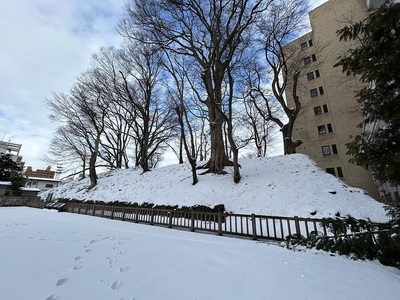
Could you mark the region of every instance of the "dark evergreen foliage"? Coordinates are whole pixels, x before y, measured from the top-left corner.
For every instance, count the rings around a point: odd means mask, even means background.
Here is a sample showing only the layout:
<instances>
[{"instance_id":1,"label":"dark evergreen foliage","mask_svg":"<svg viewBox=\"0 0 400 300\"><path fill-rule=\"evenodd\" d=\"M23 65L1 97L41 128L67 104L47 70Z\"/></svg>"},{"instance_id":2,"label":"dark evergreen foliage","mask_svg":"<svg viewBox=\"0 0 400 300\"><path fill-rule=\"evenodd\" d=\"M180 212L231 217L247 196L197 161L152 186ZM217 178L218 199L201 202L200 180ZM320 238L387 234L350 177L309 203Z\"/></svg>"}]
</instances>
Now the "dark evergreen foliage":
<instances>
[{"instance_id":1,"label":"dark evergreen foliage","mask_svg":"<svg viewBox=\"0 0 400 300\"><path fill-rule=\"evenodd\" d=\"M329 237L311 233L310 238L300 237L293 235L286 238L287 247L292 248L301 245L310 248L314 248L341 255L347 255L355 259L378 259L382 264L392 266L400 267L400 231L399 224L392 221L387 224L378 224L363 220L358 220L351 217L341 219L324 219L323 223L333 235Z\"/></svg>"},{"instance_id":2,"label":"dark evergreen foliage","mask_svg":"<svg viewBox=\"0 0 400 300\"><path fill-rule=\"evenodd\" d=\"M215 206L214 208L203 205L184 206L172 205L155 205L154 203L144 202L140 204L136 202L118 201L107 202L99 200L100 201L94 200L85 200L85 201L74 199L58 199L58 202L68 203L72 203L91 204L97 205L116 206L130 208L130 207L137 208L135 207L151 209L152 208L156 209L160 209L177 210L187 212L208 212L213 213L224 212L224 210L220 210L220 206Z\"/></svg>"},{"instance_id":3,"label":"dark evergreen foliage","mask_svg":"<svg viewBox=\"0 0 400 300\"><path fill-rule=\"evenodd\" d=\"M367 84L355 94L361 104L365 121L359 126L365 128L364 132L347 145L349 154L354 157L350 161L371 170L379 181L389 181L400 185L400 3L393 3L393 1L387 1L380 8L372 12L366 20L345 27L338 31L341 40L359 40L358 46L349 50L346 56L340 58L340 61L334 66L342 66L344 72L348 75L359 76L361 81Z\"/></svg>"},{"instance_id":4,"label":"dark evergreen foliage","mask_svg":"<svg viewBox=\"0 0 400 300\"><path fill-rule=\"evenodd\" d=\"M20 195L20 187L23 187L25 184L25 179L21 173L22 169L17 163L13 161L10 154L0 153L0 181L10 181L11 183L10 191L12 195Z\"/></svg>"}]
</instances>

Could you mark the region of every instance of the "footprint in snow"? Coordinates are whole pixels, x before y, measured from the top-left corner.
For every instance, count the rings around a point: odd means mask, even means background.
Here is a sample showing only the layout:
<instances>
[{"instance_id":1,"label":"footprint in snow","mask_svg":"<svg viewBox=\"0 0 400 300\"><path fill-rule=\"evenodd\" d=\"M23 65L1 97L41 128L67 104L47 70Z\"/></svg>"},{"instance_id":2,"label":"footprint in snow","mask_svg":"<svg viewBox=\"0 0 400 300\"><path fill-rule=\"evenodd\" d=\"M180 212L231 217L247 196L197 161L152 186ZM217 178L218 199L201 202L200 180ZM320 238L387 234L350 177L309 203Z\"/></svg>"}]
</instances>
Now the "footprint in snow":
<instances>
[{"instance_id":1,"label":"footprint in snow","mask_svg":"<svg viewBox=\"0 0 400 300\"><path fill-rule=\"evenodd\" d=\"M115 290L119 289L122 284L122 281L114 281L111 286L111 289Z\"/></svg>"},{"instance_id":2,"label":"footprint in snow","mask_svg":"<svg viewBox=\"0 0 400 300\"><path fill-rule=\"evenodd\" d=\"M73 259L76 261L80 261L82 258L82 256L78 256Z\"/></svg>"},{"instance_id":3,"label":"footprint in snow","mask_svg":"<svg viewBox=\"0 0 400 300\"><path fill-rule=\"evenodd\" d=\"M120 267L120 272L126 272L131 268L128 266L124 267Z\"/></svg>"},{"instance_id":4,"label":"footprint in snow","mask_svg":"<svg viewBox=\"0 0 400 300\"><path fill-rule=\"evenodd\" d=\"M72 269L74 270L78 270L82 268L82 266L76 266Z\"/></svg>"},{"instance_id":5,"label":"footprint in snow","mask_svg":"<svg viewBox=\"0 0 400 300\"><path fill-rule=\"evenodd\" d=\"M92 251L92 249L86 249L85 252L87 253Z\"/></svg>"},{"instance_id":6,"label":"footprint in snow","mask_svg":"<svg viewBox=\"0 0 400 300\"><path fill-rule=\"evenodd\" d=\"M110 266L110 269L113 265L117 260L116 258L115 258L108 257L105 259L107 259Z\"/></svg>"},{"instance_id":7,"label":"footprint in snow","mask_svg":"<svg viewBox=\"0 0 400 300\"><path fill-rule=\"evenodd\" d=\"M61 298L57 295L52 295L48 297L44 300L57 300Z\"/></svg>"},{"instance_id":8,"label":"footprint in snow","mask_svg":"<svg viewBox=\"0 0 400 300\"><path fill-rule=\"evenodd\" d=\"M68 278L62 278L58 280L56 284L56 286L60 286L64 284L68 281Z\"/></svg>"}]
</instances>

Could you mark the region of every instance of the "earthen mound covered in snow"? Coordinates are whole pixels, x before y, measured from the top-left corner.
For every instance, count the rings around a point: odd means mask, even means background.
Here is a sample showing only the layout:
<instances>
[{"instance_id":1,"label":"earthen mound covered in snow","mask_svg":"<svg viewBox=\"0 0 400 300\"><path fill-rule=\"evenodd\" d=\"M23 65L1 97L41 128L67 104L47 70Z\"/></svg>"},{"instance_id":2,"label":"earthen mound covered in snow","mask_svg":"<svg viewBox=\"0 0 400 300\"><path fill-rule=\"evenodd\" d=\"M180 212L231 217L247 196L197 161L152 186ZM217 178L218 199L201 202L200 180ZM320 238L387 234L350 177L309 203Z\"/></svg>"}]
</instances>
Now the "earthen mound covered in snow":
<instances>
[{"instance_id":1,"label":"earthen mound covered in snow","mask_svg":"<svg viewBox=\"0 0 400 300\"><path fill-rule=\"evenodd\" d=\"M285 216L295 216L319 218L351 215L356 218L369 218L373 221L387 221L384 206L367 195L365 191L348 186L340 180L319 168L314 161L302 154L266 158L240 159L242 180L239 184L235 184L231 175L200 175L198 184L193 187L190 168L188 164L167 166L142 174L141 169L124 169L101 174L96 187L88 191L89 180L85 179L68 183L50 191L55 198L65 198L83 200L100 200L108 202L117 201L142 203L147 202L157 204L185 206L200 205L212 206L223 203L227 211L237 213ZM42 198L46 198L48 192L42 194ZM228 167L228 173L233 173Z\"/></svg>"}]
</instances>

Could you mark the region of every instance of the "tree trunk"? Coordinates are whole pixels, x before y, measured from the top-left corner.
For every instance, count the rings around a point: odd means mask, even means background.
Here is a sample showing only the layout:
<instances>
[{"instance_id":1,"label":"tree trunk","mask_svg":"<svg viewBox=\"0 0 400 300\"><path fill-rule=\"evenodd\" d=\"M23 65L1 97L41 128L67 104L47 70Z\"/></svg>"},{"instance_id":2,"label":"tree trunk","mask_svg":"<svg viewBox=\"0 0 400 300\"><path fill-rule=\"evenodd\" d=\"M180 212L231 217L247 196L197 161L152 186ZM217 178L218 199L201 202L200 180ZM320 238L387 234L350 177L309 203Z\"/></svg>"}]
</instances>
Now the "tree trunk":
<instances>
[{"instance_id":1,"label":"tree trunk","mask_svg":"<svg viewBox=\"0 0 400 300\"><path fill-rule=\"evenodd\" d=\"M227 173L223 170L225 166L233 166L233 163L229 159L225 151L225 146L223 136L223 120L218 111L213 108L209 109L210 124L210 128L211 152L209 160L204 166L200 167L208 170L201 174L208 173L225 174ZM213 122L210 120L214 120Z\"/></svg>"},{"instance_id":2,"label":"tree trunk","mask_svg":"<svg viewBox=\"0 0 400 300\"><path fill-rule=\"evenodd\" d=\"M296 146L292 139L293 125L293 121L292 123L289 119L289 122L283 126L281 130L283 139L284 151L284 155L287 155L296 153Z\"/></svg>"},{"instance_id":3,"label":"tree trunk","mask_svg":"<svg viewBox=\"0 0 400 300\"><path fill-rule=\"evenodd\" d=\"M96 171L96 164L100 139L98 136L97 139L96 138L95 143L94 150L92 151L89 163L89 172L90 184L89 189L91 189L97 185L97 181L98 177Z\"/></svg>"},{"instance_id":4,"label":"tree trunk","mask_svg":"<svg viewBox=\"0 0 400 300\"><path fill-rule=\"evenodd\" d=\"M183 145L185 137L184 134L181 133L180 137L179 148L179 164L183 164Z\"/></svg>"},{"instance_id":5,"label":"tree trunk","mask_svg":"<svg viewBox=\"0 0 400 300\"><path fill-rule=\"evenodd\" d=\"M181 143L184 146L188 160L191 166L192 174L192 185L194 185L198 183L198 179L196 169L197 165L195 155L195 149L193 135L191 127L187 118L186 112L183 107L181 112L181 110L179 106L178 105L175 109L177 113L180 126L181 136ZM186 136L184 126L184 120L183 122L184 117L183 114L185 114L185 119L189 126L189 133L191 140L191 152L190 150L186 140Z\"/></svg>"}]
</instances>

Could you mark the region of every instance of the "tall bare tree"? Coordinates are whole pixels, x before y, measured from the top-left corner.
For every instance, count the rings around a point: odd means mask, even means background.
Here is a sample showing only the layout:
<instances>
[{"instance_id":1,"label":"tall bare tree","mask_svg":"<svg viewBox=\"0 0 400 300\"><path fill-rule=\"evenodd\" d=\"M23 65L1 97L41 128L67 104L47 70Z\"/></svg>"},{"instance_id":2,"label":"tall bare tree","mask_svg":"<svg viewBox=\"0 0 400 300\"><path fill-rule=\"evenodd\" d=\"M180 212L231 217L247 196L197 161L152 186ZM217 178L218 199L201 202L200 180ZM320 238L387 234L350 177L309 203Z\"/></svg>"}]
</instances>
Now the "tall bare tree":
<instances>
[{"instance_id":1,"label":"tall bare tree","mask_svg":"<svg viewBox=\"0 0 400 300\"><path fill-rule=\"evenodd\" d=\"M86 167L88 163L89 153L87 143L74 133L73 125L68 123L62 125L57 128L53 135L48 154L44 159L47 162L54 164L63 164L65 173L66 172L74 171L68 176L73 176L79 174L80 178L85 178L86 172ZM78 165L80 170L76 172Z\"/></svg>"},{"instance_id":2,"label":"tall bare tree","mask_svg":"<svg viewBox=\"0 0 400 300\"><path fill-rule=\"evenodd\" d=\"M120 59L122 68L119 72L121 77L121 85L118 90L123 102L119 105L129 105L124 107L129 110L134 121L132 133L136 144L136 153L137 165L141 166L143 172L147 172L158 163L164 150L166 141L170 139L176 125L173 109L161 94L160 74L162 70L162 58L158 47L131 41L131 42L120 55Z\"/></svg>"},{"instance_id":3,"label":"tall bare tree","mask_svg":"<svg viewBox=\"0 0 400 300\"><path fill-rule=\"evenodd\" d=\"M121 88L121 77L119 71L122 67L119 63L120 50L110 47L108 48L101 48L98 52L93 55L92 62L92 67L95 69L93 81L103 92L106 96L108 102L110 103L106 112L105 119L105 128L101 144L102 150L99 154L103 160L107 161L111 168L128 168L129 162L127 151L130 140L130 133L134 120L132 113L133 108L121 105L123 100L117 90Z\"/></svg>"},{"instance_id":4,"label":"tall bare tree","mask_svg":"<svg viewBox=\"0 0 400 300\"><path fill-rule=\"evenodd\" d=\"M259 97L264 100L262 106L258 105L259 101L254 101L261 115L268 121L272 121L278 125L282 133L284 149L285 154L295 153L300 141L293 141L292 136L294 123L300 111L301 103L297 92L300 73L299 68L299 62L293 59L294 52L287 48L285 52L283 47L303 29L305 25L304 21L307 10L307 2L300 0L275 0L271 6L262 22L259 22L258 31L261 36L261 41L263 44L264 58L267 63L267 69L262 70L259 66L254 66L255 75L255 79L251 96L255 98ZM294 107L290 106L285 98L285 92L290 82L292 89L291 93L292 98L290 102L294 103ZM273 103L279 103L284 117L277 115L272 107ZM270 89L265 88L269 81ZM272 96L268 94L272 90Z\"/></svg>"},{"instance_id":5,"label":"tall bare tree","mask_svg":"<svg viewBox=\"0 0 400 300\"><path fill-rule=\"evenodd\" d=\"M51 99L47 99L47 104L52 113L49 117L54 121L67 124L71 134L76 137L85 142L85 145L90 152L89 163L89 167L90 189L97 185L96 163L98 155L101 135L104 130L104 116L107 109L107 102L105 102L100 90L96 89L92 89L91 82L91 73L89 70L79 78L68 94L59 93L55 93Z\"/></svg>"},{"instance_id":6,"label":"tall bare tree","mask_svg":"<svg viewBox=\"0 0 400 300\"><path fill-rule=\"evenodd\" d=\"M188 60L185 57L181 58L177 55L166 53L166 57L164 67L166 69L172 80L167 80L167 88L168 94L174 104L176 113L177 113L180 130L180 138L179 136L180 144L180 160L182 160L182 148L185 149L186 156L191 166L193 182L193 185L197 184L198 178L196 170L197 166L197 155L194 130L189 118L187 108L187 89L189 77L187 71L190 65Z\"/></svg>"},{"instance_id":7,"label":"tall bare tree","mask_svg":"<svg viewBox=\"0 0 400 300\"><path fill-rule=\"evenodd\" d=\"M183 55L192 57L202 71L198 76L201 80L203 89L202 98L208 110L211 138L211 155L208 163L204 166L209 172L222 173L225 166L233 165L226 155L223 136L223 124L229 117L231 113L223 114L224 103L231 101L229 97L232 90L224 84L231 81L229 69L240 54L251 34L251 28L259 15L268 7L272 0L245 0L241 1L231 0L183 0L179 1L165 0L157 0L149 1L133 0L125 8L127 15L119 24L119 31L123 36L134 39L138 39L137 30L145 30L147 33L145 42L155 43L170 51ZM241 177L237 174L235 181ZM233 143L230 148L235 148Z\"/></svg>"}]
</instances>

